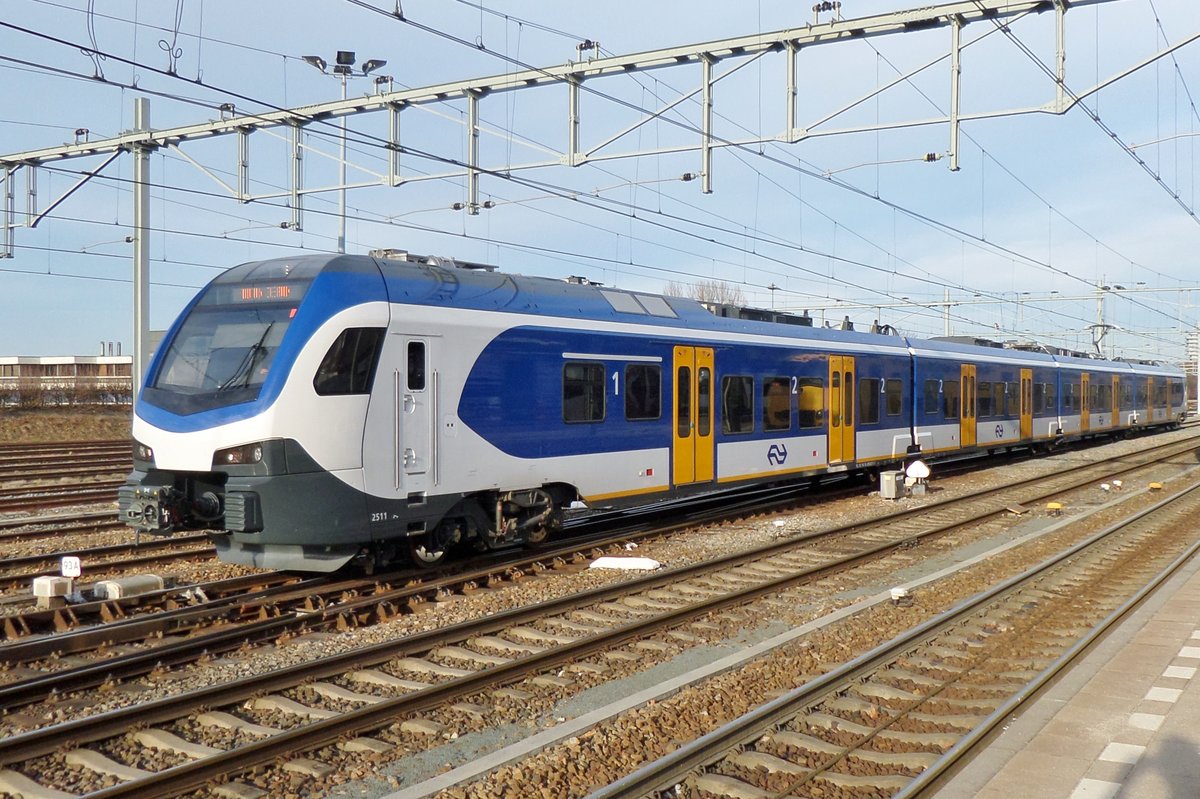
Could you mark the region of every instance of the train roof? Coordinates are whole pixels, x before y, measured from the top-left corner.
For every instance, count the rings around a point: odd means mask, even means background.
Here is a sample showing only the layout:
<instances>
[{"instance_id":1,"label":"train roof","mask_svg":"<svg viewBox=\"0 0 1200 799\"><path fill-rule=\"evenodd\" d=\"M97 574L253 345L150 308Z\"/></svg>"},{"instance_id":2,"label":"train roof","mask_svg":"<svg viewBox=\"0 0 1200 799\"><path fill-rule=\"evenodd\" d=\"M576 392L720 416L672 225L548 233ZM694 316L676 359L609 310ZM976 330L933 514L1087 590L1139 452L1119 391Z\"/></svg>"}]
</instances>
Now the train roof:
<instances>
[{"instance_id":1,"label":"train roof","mask_svg":"<svg viewBox=\"0 0 1200 799\"><path fill-rule=\"evenodd\" d=\"M900 336L716 316L694 299L617 289L576 278L565 280L501 272L488 266L396 252L388 257L362 256L306 256L293 262L311 258L324 258L326 271L347 272L368 272L374 264L383 276L388 300L463 309L617 322L694 330L704 330L841 343L865 347L907 350L907 342Z\"/></svg>"},{"instance_id":2,"label":"train roof","mask_svg":"<svg viewBox=\"0 0 1200 799\"><path fill-rule=\"evenodd\" d=\"M502 272L489 265L385 249L368 255L310 255L244 264L225 273L216 280L255 280L283 274L313 277L322 273L340 273L382 275L389 301L484 311L562 317L827 342L876 349L900 349L929 357L949 359L966 355L976 360L1006 363L1043 363L1048 366L1065 365L1107 371L1159 375L1183 374L1180 369L1154 364L1102 360L1036 351L1027 346L1006 346L980 339L948 338L925 339L799 324L796 318L763 322L781 315L761 310L748 318L720 315L693 299L611 288L582 278L557 279Z\"/></svg>"},{"instance_id":3,"label":"train roof","mask_svg":"<svg viewBox=\"0 0 1200 799\"><path fill-rule=\"evenodd\" d=\"M1040 363L1048 367L1054 367L1055 357L1047 353L986 344L967 343L959 339L928 339L908 338L909 345L915 355L920 356L950 359L967 355L976 360L996 362Z\"/></svg>"}]
</instances>

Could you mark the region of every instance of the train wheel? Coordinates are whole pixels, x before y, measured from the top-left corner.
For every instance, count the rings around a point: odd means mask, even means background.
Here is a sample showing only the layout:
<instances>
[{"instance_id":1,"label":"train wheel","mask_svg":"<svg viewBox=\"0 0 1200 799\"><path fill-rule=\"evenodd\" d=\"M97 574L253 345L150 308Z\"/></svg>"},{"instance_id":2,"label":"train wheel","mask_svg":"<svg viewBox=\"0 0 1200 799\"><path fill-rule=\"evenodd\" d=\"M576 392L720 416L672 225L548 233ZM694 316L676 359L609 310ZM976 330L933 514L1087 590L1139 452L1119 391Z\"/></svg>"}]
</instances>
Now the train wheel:
<instances>
[{"instance_id":1,"label":"train wheel","mask_svg":"<svg viewBox=\"0 0 1200 799\"><path fill-rule=\"evenodd\" d=\"M435 532L408 538L410 559L417 568L435 568L444 561L448 548L446 544L440 541Z\"/></svg>"},{"instance_id":2,"label":"train wheel","mask_svg":"<svg viewBox=\"0 0 1200 799\"><path fill-rule=\"evenodd\" d=\"M542 524L528 530L526 534L525 543L527 546L536 547L544 544L549 540L551 536L557 534L561 529L561 514L555 509Z\"/></svg>"},{"instance_id":3,"label":"train wheel","mask_svg":"<svg viewBox=\"0 0 1200 799\"><path fill-rule=\"evenodd\" d=\"M444 561L448 552L458 544L462 543L463 534L458 524L444 520L433 531L420 535L408 538L410 560L419 568L434 568Z\"/></svg>"}]
</instances>

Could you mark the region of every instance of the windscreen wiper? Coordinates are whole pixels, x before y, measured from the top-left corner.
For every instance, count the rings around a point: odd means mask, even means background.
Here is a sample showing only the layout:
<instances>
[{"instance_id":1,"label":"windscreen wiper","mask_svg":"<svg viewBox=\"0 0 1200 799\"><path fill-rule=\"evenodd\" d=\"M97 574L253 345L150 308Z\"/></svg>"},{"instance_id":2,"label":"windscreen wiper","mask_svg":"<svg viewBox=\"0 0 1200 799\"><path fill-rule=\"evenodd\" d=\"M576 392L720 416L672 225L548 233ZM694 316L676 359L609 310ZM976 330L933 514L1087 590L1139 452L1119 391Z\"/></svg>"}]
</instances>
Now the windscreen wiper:
<instances>
[{"instance_id":1,"label":"windscreen wiper","mask_svg":"<svg viewBox=\"0 0 1200 799\"><path fill-rule=\"evenodd\" d=\"M235 388L247 387L255 367L260 360L266 353L265 341L276 322L272 321L267 326L257 342L251 346L234 372L230 375L229 379L218 387L217 391L221 392Z\"/></svg>"}]
</instances>

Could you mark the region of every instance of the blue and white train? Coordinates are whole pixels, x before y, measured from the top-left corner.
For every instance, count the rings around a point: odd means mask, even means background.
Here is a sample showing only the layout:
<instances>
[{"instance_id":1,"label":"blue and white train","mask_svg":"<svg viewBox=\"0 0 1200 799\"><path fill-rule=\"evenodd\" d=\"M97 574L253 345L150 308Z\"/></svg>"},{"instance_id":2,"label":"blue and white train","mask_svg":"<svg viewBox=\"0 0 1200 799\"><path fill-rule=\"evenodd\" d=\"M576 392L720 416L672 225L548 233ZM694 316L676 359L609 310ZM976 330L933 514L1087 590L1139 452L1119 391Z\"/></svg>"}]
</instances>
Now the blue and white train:
<instances>
[{"instance_id":1,"label":"blue and white train","mask_svg":"<svg viewBox=\"0 0 1200 799\"><path fill-rule=\"evenodd\" d=\"M618 507L757 483L802 479L826 473L885 468L909 458L1044 445L1069 438L1179 425L1185 408L1183 372L1169 367L829 329L718 315L692 300L498 272L488 267L392 252L389 256L304 256L243 264L220 275L191 302L165 336L149 368L134 411L134 470L120 492L120 514L131 527L154 533L207 529L224 561L269 568L328 572L354 560L367 567L409 557L431 565L465 541L482 548L545 540L572 502Z\"/></svg>"}]
</instances>

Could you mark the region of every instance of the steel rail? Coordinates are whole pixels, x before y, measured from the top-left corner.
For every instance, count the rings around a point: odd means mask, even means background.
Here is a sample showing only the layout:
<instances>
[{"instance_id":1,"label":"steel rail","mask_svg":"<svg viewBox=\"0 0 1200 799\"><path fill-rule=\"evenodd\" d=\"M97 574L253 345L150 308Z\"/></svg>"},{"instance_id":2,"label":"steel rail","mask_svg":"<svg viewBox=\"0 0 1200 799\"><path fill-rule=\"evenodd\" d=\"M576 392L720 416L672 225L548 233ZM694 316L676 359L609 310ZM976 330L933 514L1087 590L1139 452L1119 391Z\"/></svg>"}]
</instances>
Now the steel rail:
<instances>
[{"instance_id":1,"label":"steel rail","mask_svg":"<svg viewBox=\"0 0 1200 799\"><path fill-rule=\"evenodd\" d=\"M467 695L599 652L607 651L626 642L704 614L730 608L797 583L805 576L794 575L659 614L651 619L634 621L610 631L600 632L551 649L441 683L413 693L369 705L335 717L294 728L211 758L169 768L143 779L127 782L89 794L87 799L112 799L131 796L163 797L201 786L215 777L241 771L286 756L332 744L348 735L389 723L398 717L430 709L460 696ZM1016 577L984 595L998 596L1009 592L1023 581ZM886 653L879 648L854 661L860 663L886 661ZM482 627L497 630L525 620L498 620L485 621ZM1086 547L1080 544L1051 559L1049 563L1061 563ZM922 624L917 630L941 630L954 622L945 619L939 624ZM1042 570L1032 569L1021 575L1027 577ZM1096 535L1087 540L1092 544L1104 536ZM539 607L536 615L546 615L547 608ZM980 603L968 601L964 606L975 607ZM828 571L832 569L821 568L809 571Z\"/></svg>"},{"instance_id":2,"label":"steel rail","mask_svg":"<svg viewBox=\"0 0 1200 799\"><path fill-rule=\"evenodd\" d=\"M293 594L306 597L319 596L322 591L345 591L350 581L337 582L325 575L306 579L278 572L265 572L203 584L176 586L127 597L91 601L61 608L5 617L1 620L9 641L0 646L0 664L12 665L58 655L74 654L102 647L133 642L194 629L205 621L229 622L231 612L242 616L265 613L271 603L293 599ZM56 678L74 673L75 669L0 686L0 710L10 706L6 704L12 691L28 692L45 680L60 683ZM31 634L35 627L53 626L64 628L86 616L104 618L105 624L45 635ZM140 610L147 602L186 603L152 614L126 617L125 610ZM107 668L108 679L112 679L111 658L99 662ZM207 595L217 595L197 602L188 598ZM58 684L54 691L66 690L66 685Z\"/></svg>"},{"instance_id":3,"label":"steel rail","mask_svg":"<svg viewBox=\"0 0 1200 799\"><path fill-rule=\"evenodd\" d=\"M0 466L0 480L17 481L36 481L50 479L72 477L103 476L121 473L128 473L132 468L132 460L127 458L123 461L106 460L102 461L83 461L68 463L49 463L43 462L33 465Z\"/></svg>"},{"instance_id":4,"label":"steel rail","mask_svg":"<svg viewBox=\"0 0 1200 799\"><path fill-rule=\"evenodd\" d=\"M1015 576L968 599L854 659L666 755L623 778L589 794L585 799L629 799L649 796L670 788L689 774L724 757L726 753L747 744L811 706L880 669L914 647L950 629L981 608L996 601L1138 521L1156 513L1200 489L1198 482L1120 521ZM1088 634L1086 644L1077 641L1068 654L1034 678L1037 687L1023 689L1018 694L1024 702L1137 603L1131 599ZM972 732L969 746L965 738L945 753L931 768L937 767L939 775L996 725L1002 723L1016 705L1011 699L985 719L986 730ZM1133 597L1139 602L1200 550L1199 539ZM892 799L912 795L902 792Z\"/></svg>"},{"instance_id":5,"label":"steel rail","mask_svg":"<svg viewBox=\"0 0 1200 799\"><path fill-rule=\"evenodd\" d=\"M608 547L630 540L628 531L596 540L575 541L571 547L501 559L489 558L485 566L399 589L380 590L381 586L395 582L407 583L421 574L414 570L379 576L375 582L358 581L364 589L358 597L315 609L277 610L278 616L196 635L149 650L129 653L94 663L0 686L0 710L7 710L58 695L145 674L162 665L176 665L287 634L333 626L356 626L365 614L384 620L398 614L404 604L431 602L450 592L508 577L514 569L534 570L545 561L575 561L585 557L582 550ZM13 662L59 650L78 652L87 648L70 642L72 637L118 643L134 640L139 629L153 629L154 618L109 624L70 635L0 645L0 662ZM666 535L695 523L694 519L654 531L651 535ZM190 621L206 613L204 606L179 612L179 618ZM310 591L303 596L307 606L317 595ZM597 526L596 519L589 519L578 528ZM6 625L19 623L19 616L5 619ZM766 492L771 501L777 501L776 492ZM60 612L71 612L70 605Z\"/></svg>"},{"instance_id":6,"label":"steel rail","mask_svg":"<svg viewBox=\"0 0 1200 799\"><path fill-rule=\"evenodd\" d=\"M12 456L18 456L43 451L48 453L75 452L122 448L127 452L131 446L131 440L107 439L105 440L44 442L30 443L14 443L0 444L0 459Z\"/></svg>"},{"instance_id":7,"label":"steel rail","mask_svg":"<svg viewBox=\"0 0 1200 799\"><path fill-rule=\"evenodd\" d=\"M0 687L0 709L9 709L41 700L53 693L62 694L145 674L160 664L179 665L196 659L198 649L208 654L226 651L298 630L314 630L332 626L356 626L371 615L382 621L401 612L399 608L412 602L433 601L444 594L462 590L462 586L498 580L514 569L536 568L538 562L579 560L584 549L606 548L629 540L629 534L622 532L599 541L573 542L571 546L499 561L489 560L484 567L389 591L377 592L314 611L310 609L279 611L279 617L241 624L237 629L222 629L142 652L134 652L104 661L103 668L90 665ZM781 540L768 546L730 555L707 562L709 567L724 568L775 554L801 543L860 532L991 494L995 490L981 490L959 498L892 513L872 520ZM1142 468L1193 449L1187 442L1174 442L1151 449L1164 451L1145 463L1129 466L1126 470ZM1054 475L1031 478L1027 484L1103 465L1094 463L1075 466ZM778 501L778 491L760 490L747 503ZM924 536L941 534L969 522L953 521L940 527L925 529ZM867 558L878 556L904 543L884 544L862 556ZM380 583L403 581L415 573L398 573L381 576ZM643 583L656 587L654 575L623 584L629 590ZM664 535L696 522L694 517L688 521L649 534ZM1048 496L1091 483L1090 479L1051 492ZM23 646L19 643L0 647L0 661L11 648ZM667 582L692 574L672 570ZM87 631L88 637L102 634L107 627ZM114 629L115 640L130 640ZM1007 511L1007 506L992 511L991 516ZM589 518L585 523L593 527L598 521ZM973 515L972 521L990 517Z\"/></svg>"},{"instance_id":8,"label":"steel rail","mask_svg":"<svg viewBox=\"0 0 1200 799\"><path fill-rule=\"evenodd\" d=\"M661 628L674 626L696 616L732 607L838 569L869 556L862 551L850 557L667 612L652 619L636 621L546 651L344 714L338 717L280 733L268 739L200 761L167 769L144 781L127 782L89 795L96 797L135 796L165 796L200 785L214 776L235 772L297 751L320 747L344 735L377 726L397 716L420 711L442 703L447 697L480 690L483 686L509 682L527 674L617 646ZM78 743L102 739L125 730L135 717L142 725L174 720L199 706L211 707L239 702L254 695L340 674L351 668L364 668L398 657L427 651L447 642L497 631L543 617L659 585L667 585L713 569L712 564L698 564L553 600L531 608L517 608L482 619L340 654L313 664L301 664L245 679L236 684L212 687L26 733L0 743L0 762L9 763L50 753L65 737ZM907 545L905 541L873 549L895 549Z\"/></svg>"},{"instance_id":9,"label":"steel rail","mask_svg":"<svg viewBox=\"0 0 1200 799\"><path fill-rule=\"evenodd\" d=\"M113 491L124 483L121 481L94 482L77 485L57 485L37 484L26 486L4 488L0 489L0 498L4 500L22 498L36 499L40 497L55 497L74 492L84 493L88 491L100 489L108 489Z\"/></svg>"},{"instance_id":10,"label":"steel rail","mask_svg":"<svg viewBox=\"0 0 1200 799\"><path fill-rule=\"evenodd\" d=\"M85 563L84 567L96 572L122 571L129 568L146 566L202 557L211 558L215 551L202 534L173 540L155 541L140 545L117 545L131 552L148 552L137 556ZM22 572L11 572L0 575L0 587L12 588L32 581L45 572L37 570ZM50 564L62 557L64 553L53 553L43 556L35 556L39 563ZM170 549L181 545L186 546L191 544L201 545L191 549Z\"/></svg>"},{"instance_id":11,"label":"steel rail","mask_svg":"<svg viewBox=\"0 0 1200 799\"><path fill-rule=\"evenodd\" d=\"M110 511L94 511L83 513L58 513L51 515L0 519L0 530L5 530L40 525L71 524L79 524L94 520L111 520L115 518L114 514ZM44 531L49 533L54 531Z\"/></svg>"}]
</instances>

